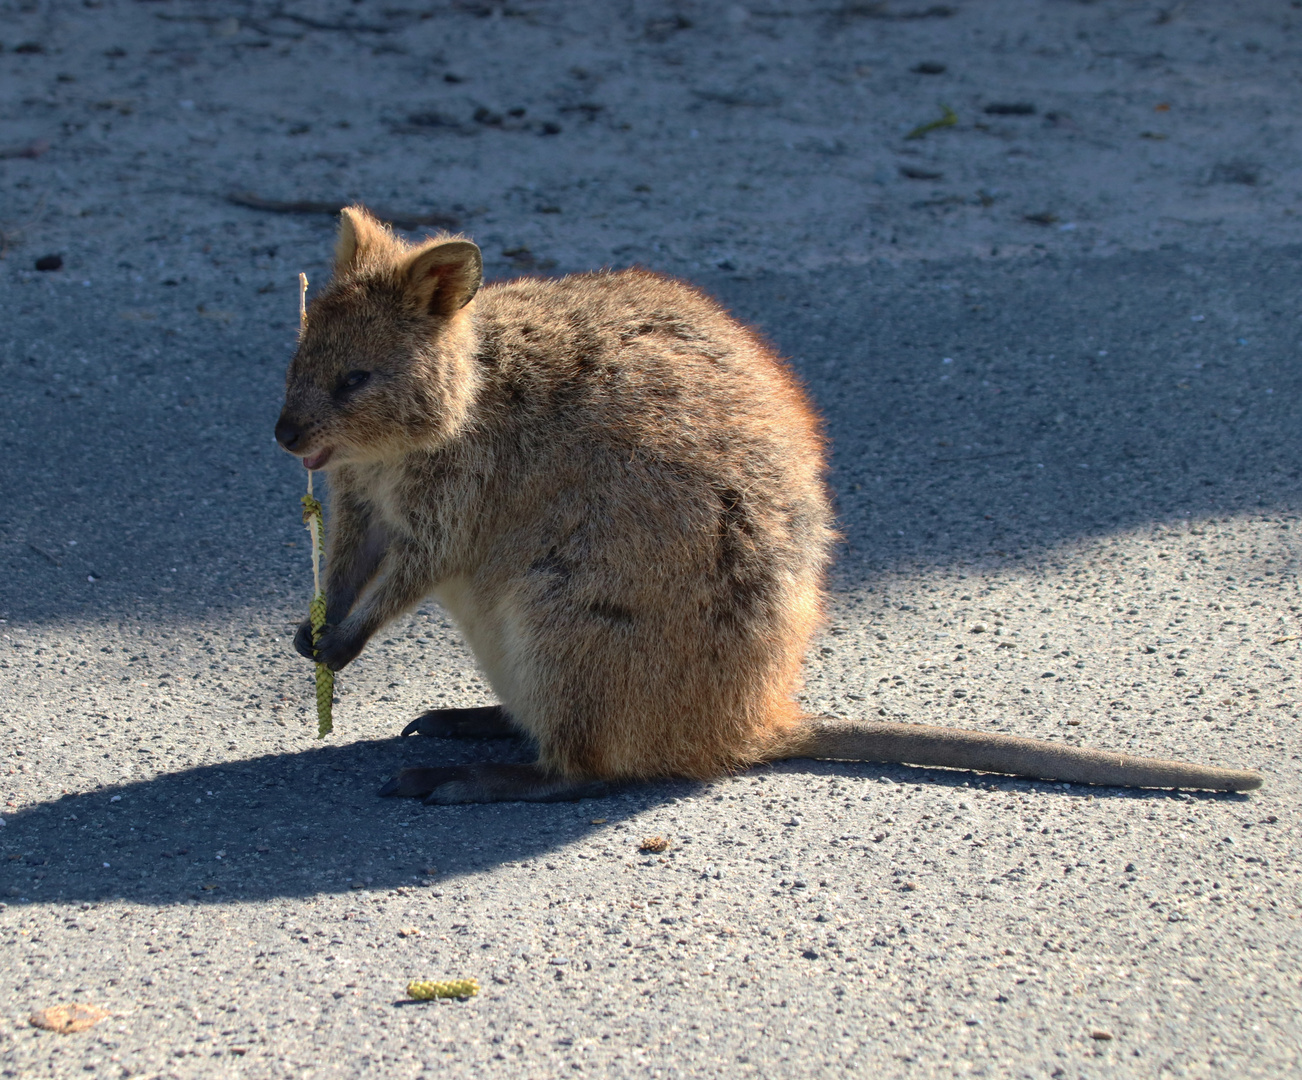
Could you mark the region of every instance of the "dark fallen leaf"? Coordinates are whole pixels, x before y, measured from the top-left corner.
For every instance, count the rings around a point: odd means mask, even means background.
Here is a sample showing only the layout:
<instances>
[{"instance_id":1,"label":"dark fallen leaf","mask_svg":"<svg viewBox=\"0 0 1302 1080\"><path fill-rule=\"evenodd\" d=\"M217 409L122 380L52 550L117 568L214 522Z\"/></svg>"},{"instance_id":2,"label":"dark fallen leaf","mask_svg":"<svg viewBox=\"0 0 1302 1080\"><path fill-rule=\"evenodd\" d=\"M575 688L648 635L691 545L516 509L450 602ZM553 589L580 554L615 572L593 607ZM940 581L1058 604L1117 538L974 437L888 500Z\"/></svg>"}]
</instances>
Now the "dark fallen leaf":
<instances>
[{"instance_id":1,"label":"dark fallen leaf","mask_svg":"<svg viewBox=\"0 0 1302 1080\"><path fill-rule=\"evenodd\" d=\"M267 199L250 192L233 192L227 196L228 201L237 205L270 212L296 214L337 214L346 206L353 204L341 201L292 200L286 201ZM371 207L371 211L377 219L403 229L416 229L428 226L447 228L456 228L460 225L459 219L452 215L437 212L421 214L397 212Z\"/></svg>"},{"instance_id":2,"label":"dark fallen leaf","mask_svg":"<svg viewBox=\"0 0 1302 1080\"><path fill-rule=\"evenodd\" d=\"M1015 102L1013 103L989 103L983 110L986 114L995 115L1033 115L1037 112L1034 104L1025 102Z\"/></svg>"},{"instance_id":3,"label":"dark fallen leaf","mask_svg":"<svg viewBox=\"0 0 1302 1080\"><path fill-rule=\"evenodd\" d=\"M692 90L693 95L703 100L731 106L758 107L770 107L781 104L782 98L772 89L762 87L734 91L724 90L702 89Z\"/></svg>"},{"instance_id":4,"label":"dark fallen leaf","mask_svg":"<svg viewBox=\"0 0 1302 1080\"><path fill-rule=\"evenodd\" d=\"M9 159L20 158L35 159L40 157L50 148L47 141L38 139L28 143L23 144L0 147L0 159Z\"/></svg>"},{"instance_id":5,"label":"dark fallen leaf","mask_svg":"<svg viewBox=\"0 0 1302 1080\"><path fill-rule=\"evenodd\" d=\"M663 43L676 32L692 28L693 24L689 18L680 15L672 17L651 20L646 23L644 29L645 37L649 40L656 43Z\"/></svg>"},{"instance_id":6,"label":"dark fallen leaf","mask_svg":"<svg viewBox=\"0 0 1302 1080\"><path fill-rule=\"evenodd\" d=\"M871 0L871 2L849 2L833 14L845 19L856 17L893 21L910 21L937 18L947 18L957 14L957 9L947 5L934 5L924 8L898 12L891 11L887 3L882 0Z\"/></svg>"},{"instance_id":7,"label":"dark fallen leaf","mask_svg":"<svg viewBox=\"0 0 1302 1080\"><path fill-rule=\"evenodd\" d=\"M1209 177L1211 183L1223 183L1253 186L1259 183L1260 177L1260 167L1254 163L1243 161L1229 161L1215 164L1211 170Z\"/></svg>"},{"instance_id":8,"label":"dark fallen leaf","mask_svg":"<svg viewBox=\"0 0 1302 1080\"><path fill-rule=\"evenodd\" d=\"M476 134L478 130L473 124L465 123L452 116L436 111L427 111L410 114L404 123L390 123L390 129L397 134L424 134L443 131L466 135Z\"/></svg>"}]
</instances>

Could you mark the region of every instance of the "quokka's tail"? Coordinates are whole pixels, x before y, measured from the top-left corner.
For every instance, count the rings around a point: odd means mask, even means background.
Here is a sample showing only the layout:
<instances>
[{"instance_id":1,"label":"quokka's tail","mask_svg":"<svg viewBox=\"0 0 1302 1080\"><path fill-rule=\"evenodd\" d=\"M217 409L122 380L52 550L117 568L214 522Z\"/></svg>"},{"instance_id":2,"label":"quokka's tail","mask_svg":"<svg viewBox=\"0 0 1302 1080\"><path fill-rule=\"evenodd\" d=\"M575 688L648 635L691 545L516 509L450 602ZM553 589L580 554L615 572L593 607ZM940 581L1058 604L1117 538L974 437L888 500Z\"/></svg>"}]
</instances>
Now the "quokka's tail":
<instances>
[{"instance_id":1,"label":"quokka's tail","mask_svg":"<svg viewBox=\"0 0 1302 1080\"><path fill-rule=\"evenodd\" d=\"M1162 788L1195 788L1225 791L1246 791L1261 787L1263 777L1257 772L1201 766L1085 748L1029 738L927 725L842 720L824 717L806 717L771 760L803 757L861 761L877 761L990 772L1083 784Z\"/></svg>"}]
</instances>

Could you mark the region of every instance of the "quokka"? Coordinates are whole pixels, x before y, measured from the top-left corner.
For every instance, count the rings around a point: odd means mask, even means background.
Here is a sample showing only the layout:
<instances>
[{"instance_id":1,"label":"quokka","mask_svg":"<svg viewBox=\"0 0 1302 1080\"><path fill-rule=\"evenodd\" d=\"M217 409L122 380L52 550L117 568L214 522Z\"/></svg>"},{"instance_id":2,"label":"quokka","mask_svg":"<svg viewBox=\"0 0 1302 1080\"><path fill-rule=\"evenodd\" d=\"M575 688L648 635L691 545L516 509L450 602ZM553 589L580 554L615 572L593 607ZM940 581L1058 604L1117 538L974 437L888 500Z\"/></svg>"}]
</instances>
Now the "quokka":
<instances>
[{"instance_id":1,"label":"quokka","mask_svg":"<svg viewBox=\"0 0 1302 1080\"><path fill-rule=\"evenodd\" d=\"M498 706L427 711L403 732L445 737L528 736L539 749L536 763L404 769L380 790L433 803L571 799L598 792L608 783L664 777L708 778L760 763L798 757L903 762L1096 784L1247 790L1261 785L1258 773L1140 758L1029 739L931 726L839 720L803 715L794 698L804 654L823 615L825 577L835 533L824 477L826 448L821 423L792 374L766 343L689 285L638 269L482 286L481 251L464 237L442 236L411 246L356 206L343 211L331 280L313 302L290 371L276 437L284 448L328 478L327 626L314 653L306 621L294 641L298 651L340 670L387 623L432 594L454 618L501 702Z\"/></svg>"}]
</instances>

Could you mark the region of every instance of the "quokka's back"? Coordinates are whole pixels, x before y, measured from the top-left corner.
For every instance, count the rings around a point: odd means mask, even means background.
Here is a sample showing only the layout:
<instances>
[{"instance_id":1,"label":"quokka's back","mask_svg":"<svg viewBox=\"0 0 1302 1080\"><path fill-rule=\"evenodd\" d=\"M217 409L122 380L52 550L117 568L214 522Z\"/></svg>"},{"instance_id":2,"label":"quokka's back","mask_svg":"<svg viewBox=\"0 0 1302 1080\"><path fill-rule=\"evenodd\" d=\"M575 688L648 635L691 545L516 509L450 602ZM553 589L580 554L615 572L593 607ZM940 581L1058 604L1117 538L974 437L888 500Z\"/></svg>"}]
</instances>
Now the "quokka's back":
<instances>
[{"instance_id":1,"label":"quokka's back","mask_svg":"<svg viewBox=\"0 0 1302 1080\"><path fill-rule=\"evenodd\" d=\"M475 303L483 377L476 414L493 452L499 489L486 503L499 516L485 533L478 602L511 612L501 664L489 660L500 648L467 630L510 714L542 743L544 760L570 773L592 776L711 775L765 758L799 716L793 702L803 655L821 614L822 585L833 535L824 479L824 446L819 422L787 367L759 337L697 291L679 282L635 270L489 286ZM456 613L461 587L440 592Z\"/></svg>"}]
</instances>

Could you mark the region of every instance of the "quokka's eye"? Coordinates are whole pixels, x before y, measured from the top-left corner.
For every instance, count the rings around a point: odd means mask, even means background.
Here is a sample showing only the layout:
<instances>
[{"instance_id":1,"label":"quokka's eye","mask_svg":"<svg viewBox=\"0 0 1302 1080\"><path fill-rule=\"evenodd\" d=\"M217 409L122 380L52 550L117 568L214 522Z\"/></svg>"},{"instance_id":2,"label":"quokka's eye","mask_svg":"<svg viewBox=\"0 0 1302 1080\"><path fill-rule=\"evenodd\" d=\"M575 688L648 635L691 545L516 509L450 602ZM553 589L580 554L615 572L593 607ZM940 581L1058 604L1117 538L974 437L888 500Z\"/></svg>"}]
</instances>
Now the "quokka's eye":
<instances>
[{"instance_id":1,"label":"quokka's eye","mask_svg":"<svg viewBox=\"0 0 1302 1080\"><path fill-rule=\"evenodd\" d=\"M370 377L370 372L360 370L356 370L347 374L344 378L341 384L341 389L348 390L356 389L367 382Z\"/></svg>"}]
</instances>

